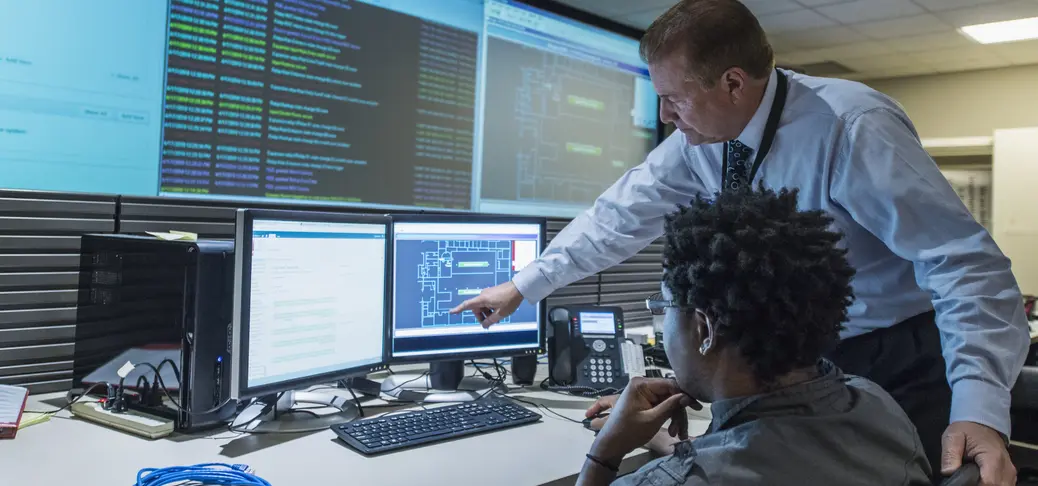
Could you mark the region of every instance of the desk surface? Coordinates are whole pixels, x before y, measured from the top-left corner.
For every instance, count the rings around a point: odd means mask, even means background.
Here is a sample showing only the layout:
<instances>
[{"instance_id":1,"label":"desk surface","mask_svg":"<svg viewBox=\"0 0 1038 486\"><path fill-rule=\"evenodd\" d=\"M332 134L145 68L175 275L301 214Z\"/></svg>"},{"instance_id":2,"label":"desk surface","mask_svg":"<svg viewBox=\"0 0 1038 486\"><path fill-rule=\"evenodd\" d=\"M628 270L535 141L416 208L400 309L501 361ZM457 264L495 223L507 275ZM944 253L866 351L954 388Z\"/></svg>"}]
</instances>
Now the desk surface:
<instances>
[{"instance_id":1,"label":"desk surface","mask_svg":"<svg viewBox=\"0 0 1038 486\"><path fill-rule=\"evenodd\" d=\"M243 463L252 466L258 475L275 485L322 484L437 485L516 485L573 484L593 439L592 431L529 405L545 417L539 423L369 458L341 445L330 430L301 435L239 435L220 429L198 436L176 435L155 441L140 438L76 418L64 410L47 422L18 431L16 440L0 441L0 466L5 484L60 485L89 478L88 484L133 484L139 469L210 462ZM533 389L515 395L548 406L559 414L579 421L591 401ZM700 434L708 428L708 412L704 411L690 417L690 434ZM31 397L28 408L38 410L53 409L48 403L63 393ZM627 458L624 469L637 467L648 460L649 452L640 449Z\"/></svg>"}]
</instances>

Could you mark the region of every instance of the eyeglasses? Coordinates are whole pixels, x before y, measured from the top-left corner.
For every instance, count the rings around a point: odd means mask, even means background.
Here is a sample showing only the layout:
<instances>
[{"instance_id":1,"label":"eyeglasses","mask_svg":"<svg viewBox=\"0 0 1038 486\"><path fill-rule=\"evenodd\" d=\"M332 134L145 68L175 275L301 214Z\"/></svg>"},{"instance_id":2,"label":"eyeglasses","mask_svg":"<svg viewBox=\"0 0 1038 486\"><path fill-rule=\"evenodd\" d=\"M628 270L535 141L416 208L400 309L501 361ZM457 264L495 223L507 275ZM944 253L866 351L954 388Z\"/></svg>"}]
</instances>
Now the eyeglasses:
<instances>
[{"instance_id":1,"label":"eyeglasses","mask_svg":"<svg viewBox=\"0 0 1038 486\"><path fill-rule=\"evenodd\" d=\"M646 306L652 315L664 315L666 309L672 307L678 307L674 301L670 300L664 300L661 298L650 298L646 300Z\"/></svg>"}]
</instances>

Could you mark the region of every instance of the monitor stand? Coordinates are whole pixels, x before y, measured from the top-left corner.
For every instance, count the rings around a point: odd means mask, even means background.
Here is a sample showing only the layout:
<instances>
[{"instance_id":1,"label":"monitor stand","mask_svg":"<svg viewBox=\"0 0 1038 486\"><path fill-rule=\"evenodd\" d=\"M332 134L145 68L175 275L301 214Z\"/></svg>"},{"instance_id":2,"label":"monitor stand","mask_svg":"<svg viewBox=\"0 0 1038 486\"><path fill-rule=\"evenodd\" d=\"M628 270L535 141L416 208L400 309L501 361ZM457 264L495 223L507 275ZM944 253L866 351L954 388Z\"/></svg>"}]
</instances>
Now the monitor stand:
<instances>
[{"instance_id":1,"label":"monitor stand","mask_svg":"<svg viewBox=\"0 0 1038 486\"><path fill-rule=\"evenodd\" d=\"M349 421L359 416L359 412L350 396L337 395L333 389L319 392L292 391L260 397L255 400L236 416L230 427L235 431L255 433L271 432L286 433L300 433L318 431L327 429L333 425ZM293 408L300 404L320 405L336 410L336 412L319 415L305 413Z\"/></svg>"},{"instance_id":2,"label":"monitor stand","mask_svg":"<svg viewBox=\"0 0 1038 486\"><path fill-rule=\"evenodd\" d=\"M429 403L460 402L474 401L486 395L492 384L482 377L465 376L464 361L444 361L431 363L427 374L423 376L396 374L390 376L381 383L381 393L401 400L418 401ZM500 388L502 384L495 384L494 388Z\"/></svg>"}]
</instances>

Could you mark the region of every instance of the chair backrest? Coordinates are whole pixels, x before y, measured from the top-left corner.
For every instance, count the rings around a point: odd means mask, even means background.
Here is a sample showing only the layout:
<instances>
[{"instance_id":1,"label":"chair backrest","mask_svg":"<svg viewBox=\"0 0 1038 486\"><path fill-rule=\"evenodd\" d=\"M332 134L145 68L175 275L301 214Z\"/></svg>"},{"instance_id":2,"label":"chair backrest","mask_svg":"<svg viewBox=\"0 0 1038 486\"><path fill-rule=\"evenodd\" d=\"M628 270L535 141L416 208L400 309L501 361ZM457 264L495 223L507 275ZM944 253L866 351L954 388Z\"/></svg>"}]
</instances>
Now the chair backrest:
<instances>
[{"instance_id":1,"label":"chair backrest","mask_svg":"<svg viewBox=\"0 0 1038 486\"><path fill-rule=\"evenodd\" d=\"M971 462L963 464L954 474L940 482L938 486L976 486L980 484L980 470L978 464Z\"/></svg>"}]
</instances>

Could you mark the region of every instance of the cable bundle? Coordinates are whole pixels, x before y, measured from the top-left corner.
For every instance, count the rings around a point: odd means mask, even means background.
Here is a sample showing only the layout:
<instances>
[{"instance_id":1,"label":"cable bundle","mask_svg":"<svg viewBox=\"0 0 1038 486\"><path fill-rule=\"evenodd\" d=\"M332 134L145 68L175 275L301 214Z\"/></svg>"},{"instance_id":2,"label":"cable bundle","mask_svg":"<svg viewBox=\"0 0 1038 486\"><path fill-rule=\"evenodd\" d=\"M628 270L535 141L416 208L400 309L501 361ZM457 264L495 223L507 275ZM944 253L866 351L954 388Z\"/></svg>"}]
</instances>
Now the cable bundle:
<instances>
[{"instance_id":1,"label":"cable bundle","mask_svg":"<svg viewBox=\"0 0 1038 486\"><path fill-rule=\"evenodd\" d=\"M217 463L207 463L193 466L177 466L165 468L145 468L138 472L136 486L161 486L175 484L188 481L207 486L212 485L271 486L271 483L248 472L249 466L242 464L233 465Z\"/></svg>"}]
</instances>

